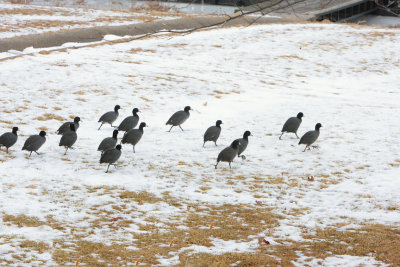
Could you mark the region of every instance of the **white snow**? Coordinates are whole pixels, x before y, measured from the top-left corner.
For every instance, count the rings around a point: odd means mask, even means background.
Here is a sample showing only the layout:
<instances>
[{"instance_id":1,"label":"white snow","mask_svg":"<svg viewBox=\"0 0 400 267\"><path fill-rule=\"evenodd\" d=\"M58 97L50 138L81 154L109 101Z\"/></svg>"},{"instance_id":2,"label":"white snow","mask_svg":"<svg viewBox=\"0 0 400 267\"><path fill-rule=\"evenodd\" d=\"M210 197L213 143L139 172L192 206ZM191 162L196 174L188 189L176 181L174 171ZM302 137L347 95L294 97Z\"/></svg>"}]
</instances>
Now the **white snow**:
<instances>
[{"instance_id":1,"label":"white snow","mask_svg":"<svg viewBox=\"0 0 400 267\"><path fill-rule=\"evenodd\" d=\"M398 55L400 39L399 29L382 29L330 24L290 24L284 25L266 25L202 31L182 36L162 36L117 44L75 49L43 54L29 50L32 54L0 61L1 120L0 125L1 132L8 131L13 125L20 127L20 138L9 155L0 152L1 214L35 216L44 221L49 214L66 226L86 225L97 217L90 209L99 204L105 212L122 201L114 196L123 189L135 192L146 191L160 197L166 192L185 203L236 204L254 204L258 202L284 217L270 239L302 240L301 227L312 229L344 222L352 226L365 222L399 225L400 154L400 96L400 61ZM102 139L111 135L113 129L107 124L98 132L98 118L117 104L122 107L116 125L136 107L140 109L140 119L149 125L134 154L131 146L125 145L117 168L110 167L111 173L104 173L106 166L98 163L100 154L95 150ZM117 239L121 242L129 239L146 217L154 216L165 221L188 208L171 206L166 203L145 204L129 203L136 212L128 215L135 223L110 234L107 225L87 235L87 240L96 240L107 244ZM282 141L278 140L281 128L286 119L300 111L305 114L299 135L311 130L318 121L323 125L318 142L319 148L304 152L294 135L285 134ZM54 133L63 121L37 119L45 113L55 114L65 121L76 115L82 119L75 148L63 157L64 149L58 147L59 137ZM252 132L246 152L247 160L235 159L230 170L226 163L221 163L215 171L214 164L219 151L241 136L246 129ZM9 223L1 222L0 227L2 235L15 234L21 238L32 238L48 242L69 232L37 227L22 227L14 233ZM369 257L354 257L342 255L307 263L316 266L321 260L324 266L382 264ZM28 156L21 148L28 135L37 134L42 126L47 128L48 138L39 155ZM213 253L236 250L250 252L256 245L255 241L246 242L214 240L212 248L195 248ZM171 114L187 105L195 108L188 121L182 125L184 132L175 126L169 134L165 123ZM224 122L218 148L209 142L202 148L202 134L219 119ZM306 213L296 216L284 215L285 211L304 208ZM5 259L10 247L0 243L0 257ZM104 194L89 192L87 186L105 188ZM161 259L161 263L177 263L177 255ZM264 179L259 188L250 188L249 184L258 178ZM282 183L267 183L277 177L281 177ZM201 186L211 187L206 191L198 190ZM307 176L314 176L315 182L308 181ZM117 187L107 193L106 187Z\"/></svg>"},{"instance_id":2,"label":"white snow","mask_svg":"<svg viewBox=\"0 0 400 267\"><path fill-rule=\"evenodd\" d=\"M298 262L292 262L296 267L309 266L322 266L329 267L346 266L350 267L369 266L390 266L388 265L376 260L372 257L365 257L345 255L338 256L328 257L324 259L312 259L309 261L305 261L306 257L301 258L296 261Z\"/></svg>"},{"instance_id":3,"label":"white snow","mask_svg":"<svg viewBox=\"0 0 400 267\"><path fill-rule=\"evenodd\" d=\"M400 18L395 16L388 16L370 15L365 15L356 19L361 23L368 25L387 26L393 26L391 27L399 26L400 24Z\"/></svg>"}]
</instances>

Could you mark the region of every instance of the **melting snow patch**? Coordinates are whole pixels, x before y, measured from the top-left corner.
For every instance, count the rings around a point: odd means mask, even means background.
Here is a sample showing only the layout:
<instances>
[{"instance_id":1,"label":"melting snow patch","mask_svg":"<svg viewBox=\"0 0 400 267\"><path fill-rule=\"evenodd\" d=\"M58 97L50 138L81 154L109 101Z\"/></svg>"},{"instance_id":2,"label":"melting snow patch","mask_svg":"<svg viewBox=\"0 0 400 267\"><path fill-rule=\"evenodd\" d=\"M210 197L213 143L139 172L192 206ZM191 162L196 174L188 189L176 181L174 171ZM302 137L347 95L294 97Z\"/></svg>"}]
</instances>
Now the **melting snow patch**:
<instances>
[{"instance_id":1,"label":"melting snow patch","mask_svg":"<svg viewBox=\"0 0 400 267\"><path fill-rule=\"evenodd\" d=\"M384 267L389 265L382 262L376 260L372 257L364 257L345 255L340 256L336 256L328 257L324 259L311 259L307 257L303 257L299 259L295 262L291 262L297 267L308 266L313 267L313 266L336 267L344 266L348 267L371 266L379 266Z\"/></svg>"}]
</instances>

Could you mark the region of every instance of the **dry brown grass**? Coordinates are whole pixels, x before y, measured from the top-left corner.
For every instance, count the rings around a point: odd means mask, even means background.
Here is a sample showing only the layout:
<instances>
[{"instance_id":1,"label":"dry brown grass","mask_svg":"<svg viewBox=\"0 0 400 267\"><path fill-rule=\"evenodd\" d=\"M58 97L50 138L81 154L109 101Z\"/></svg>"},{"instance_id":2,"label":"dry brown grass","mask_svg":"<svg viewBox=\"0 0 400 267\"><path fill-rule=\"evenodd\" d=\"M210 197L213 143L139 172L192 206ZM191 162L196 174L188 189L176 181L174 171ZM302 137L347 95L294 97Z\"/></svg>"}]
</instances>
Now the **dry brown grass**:
<instances>
[{"instance_id":1,"label":"dry brown grass","mask_svg":"<svg viewBox=\"0 0 400 267\"><path fill-rule=\"evenodd\" d=\"M151 102L151 100L143 96L140 97L140 98L145 101L147 102Z\"/></svg>"},{"instance_id":2,"label":"dry brown grass","mask_svg":"<svg viewBox=\"0 0 400 267\"><path fill-rule=\"evenodd\" d=\"M126 249L126 245L110 245L108 246L104 244L87 241L82 241L75 242L74 247L74 251L67 250L61 249L56 249L53 255L53 259L59 264L64 265L73 263L79 258L82 265L97 266L110 266L111 263L114 266L126 264L126 260L130 260L134 259L135 251L130 250ZM55 245L64 248L68 248L68 246L60 240L55 242Z\"/></svg>"},{"instance_id":3,"label":"dry brown grass","mask_svg":"<svg viewBox=\"0 0 400 267\"><path fill-rule=\"evenodd\" d=\"M64 121L65 119L63 117L56 115L52 113L46 113L42 115L35 118L34 118L35 120L44 121L53 120Z\"/></svg>"},{"instance_id":4,"label":"dry brown grass","mask_svg":"<svg viewBox=\"0 0 400 267\"><path fill-rule=\"evenodd\" d=\"M370 40L382 39L383 38L395 36L396 34L392 32L388 32L372 31L374 32L362 33L361 34L365 39Z\"/></svg>"},{"instance_id":5,"label":"dry brown grass","mask_svg":"<svg viewBox=\"0 0 400 267\"><path fill-rule=\"evenodd\" d=\"M58 48L60 49L48 50L43 50L38 53L42 55L47 55L52 53L53 52L65 52L68 50L65 48Z\"/></svg>"},{"instance_id":6,"label":"dry brown grass","mask_svg":"<svg viewBox=\"0 0 400 267\"><path fill-rule=\"evenodd\" d=\"M145 53L146 52L154 53L157 51L153 49L134 48L132 50L131 48L128 52L128 53L132 53L135 54L141 52Z\"/></svg>"},{"instance_id":7,"label":"dry brown grass","mask_svg":"<svg viewBox=\"0 0 400 267\"><path fill-rule=\"evenodd\" d=\"M114 191L118 190L118 187L107 186L97 187L90 186L86 186L86 188L88 191L88 193L96 193L101 196L102 195L109 194L113 194Z\"/></svg>"},{"instance_id":8,"label":"dry brown grass","mask_svg":"<svg viewBox=\"0 0 400 267\"><path fill-rule=\"evenodd\" d=\"M317 229L315 234L303 236L309 240L314 240L314 242L305 242L304 245L307 249L303 250L305 255L311 256L317 258L324 258L333 255L374 256L377 260L382 261L393 266L400 266L400 253L398 253L398 249L400 246L400 229L385 225L377 224L366 225L359 229L347 229L346 231L342 231L336 228Z\"/></svg>"},{"instance_id":9,"label":"dry brown grass","mask_svg":"<svg viewBox=\"0 0 400 267\"><path fill-rule=\"evenodd\" d=\"M396 204L392 204L388 206L387 209L387 210L391 211L400 210L400 206Z\"/></svg>"},{"instance_id":10,"label":"dry brown grass","mask_svg":"<svg viewBox=\"0 0 400 267\"><path fill-rule=\"evenodd\" d=\"M43 225L45 225L45 222L41 221L36 217L27 216L23 214L15 216L16 215L12 215L4 214L2 220L3 218L3 222L4 222L16 225L19 227L37 227Z\"/></svg>"},{"instance_id":11,"label":"dry brown grass","mask_svg":"<svg viewBox=\"0 0 400 267\"><path fill-rule=\"evenodd\" d=\"M80 95L84 95L87 93L85 91L79 90L72 93L75 94Z\"/></svg>"},{"instance_id":12,"label":"dry brown grass","mask_svg":"<svg viewBox=\"0 0 400 267\"><path fill-rule=\"evenodd\" d=\"M46 251L50 248L49 245L44 242L38 242L30 240L24 240L18 245L22 248L26 248L29 250L35 250L40 253L42 253Z\"/></svg>"},{"instance_id":13,"label":"dry brown grass","mask_svg":"<svg viewBox=\"0 0 400 267\"><path fill-rule=\"evenodd\" d=\"M5 2L12 4L26 4L24 5L29 4L33 1L31 0L6 0Z\"/></svg>"},{"instance_id":14,"label":"dry brown grass","mask_svg":"<svg viewBox=\"0 0 400 267\"><path fill-rule=\"evenodd\" d=\"M391 163L389 163L389 166L394 167L400 167L400 160L396 159L395 162Z\"/></svg>"},{"instance_id":15,"label":"dry brown grass","mask_svg":"<svg viewBox=\"0 0 400 267\"><path fill-rule=\"evenodd\" d=\"M46 127L43 126L38 128L40 131L46 131L50 130Z\"/></svg>"},{"instance_id":16,"label":"dry brown grass","mask_svg":"<svg viewBox=\"0 0 400 267\"><path fill-rule=\"evenodd\" d=\"M15 124L14 123L10 121L2 120L0 120L0 123L11 125Z\"/></svg>"},{"instance_id":17,"label":"dry brown grass","mask_svg":"<svg viewBox=\"0 0 400 267\"><path fill-rule=\"evenodd\" d=\"M273 257L273 255L268 255L260 252L256 253L227 253L220 255L214 255L206 253L199 253L192 255L188 255L189 251L188 252L182 253L179 258L181 263L179 266L185 267L190 266L207 266L212 267L217 266L221 267L226 266L231 266L232 264L239 263L239 264L234 266L281 266L281 261Z\"/></svg>"},{"instance_id":18,"label":"dry brown grass","mask_svg":"<svg viewBox=\"0 0 400 267\"><path fill-rule=\"evenodd\" d=\"M252 240L251 235L257 234L267 228L272 228L278 225L278 216L272 213L269 209L257 207L254 211L251 207L237 205L207 206L192 204L186 213L180 214L166 222L162 222L165 226L162 232L159 226L160 222L156 217L147 218L145 224L140 224L140 229L146 233L134 233L134 237L129 244L138 248L138 250L128 250L125 245L115 243L110 245L80 240L83 236L78 235L71 237L71 240L57 240L55 245L58 249L53 253L53 259L60 265L71 263L71 259L80 258L82 264L93 266L118 265L134 262L139 259L147 265L158 264L157 256L166 256L171 252L177 252L179 249L193 245L211 246L214 238L226 240L247 241ZM119 195L129 199L143 199L150 203L157 203L152 195L145 192L137 194L127 191ZM126 227L135 222L122 218L115 223L115 230L119 227ZM91 224L91 228L103 227L105 223L110 221L100 219ZM168 203L173 203L177 201L166 194L163 199ZM249 262L257 259L249 257ZM177 227L185 225L185 229ZM215 227L210 227L211 223ZM138 197L140 195L145 197Z\"/></svg>"},{"instance_id":19,"label":"dry brown grass","mask_svg":"<svg viewBox=\"0 0 400 267\"><path fill-rule=\"evenodd\" d=\"M44 106L37 106L37 108L46 109L48 109L48 107Z\"/></svg>"},{"instance_id":20,"label":"dry brown grass","mask_svg":"<svg viewBox=\"0 0 400 267\"><path fill-rule=\"evenodd\" d=\"M287 59L294 59L301 60L305 60L305 59L300 57L296 55L282 55L284 56L279 56L280 58Z\"/></svg>"},{"instance_id":21,"label":"dry brown grass","mask_svg":"<svg viewBox=\"0 0 400 267\"><path fill-rule=\"evenodd\" d=\"M124 191L120 193L119 196L122 199L129 199L131 202L132 200L138 202L139 204L146 203L155 203L161 201L161 199L157 197L153 194L149 193L145 191L137 192L128 191Z\"/></svg>"},{"instance_id":22,"label":"dry brown grass","mask_svg":"<svg viewBox=\"0 0 400 267\"><path fill-rule=\"evenodd\" d=\"M75 264L77 259L80 259L80 264L88 266L121 266L138 261L145 265L157 265L159 257L171 257L170 252L176 253L182 249L194 245L212 247L214 239L239 242L248 242L258 238L258 246L250 253L238 253L234 251L217 255L202 253L194 253L190 249L179 253L180 266L229 266L233 264L240 266L291 266L298 257L297 251L308 257L322 260L333 255L373 256L378 260L397 267L400 263L400 257L396 251L400 245L400 230L394 227L376 224L363 226L359 229L340 230L346 223L331 226L324 229L302 229L304 241L300 242L273 238L277 243L273 245L263 242L274 235L274 229L285 216L296 216L306 213L307 209L291 209L281 215L260 202L256 205L213 205L205 203L190 203L184 200L175 198L166 193L159 197L146 191L134 192L115 187L90 187L85 187L88 194L107 195L122 201L111 202L112 209L104 209L104 204L92 206L90 210L91 219L84 219L90 226L82 228L57 221L50 215L42 222L36 217L3 215L3 221L20 226L37 227L44 224L60 231L68 231L69 235L65 238L56 240L51 248L46 243L24 240L18 244L21 248L51 253L55 262L61 266ZM140 212L130 203L163 205L167 204L174 207L188 207L168 218L149 217L145 212ZM120 236L106 244L89 241L85 238L99 230L103 232L107 230L112 237L115 231L123 230L127 235L126 239ZM282 174L282 178L253 177L254 182L251 186L257 189L262 183L285 181L284 177L288 174ZM232 181L246 181L244 176L234 176ZM140 231L130 231L131 225L136 225ZM134 218L141 218L142 223L138 223ZM261 234L268 230L267 237ZM132 251L129 246L137 247ZM76 187L72 190L80 190Z\"/></svg>"},{"instance_id":23,"label":"dry brown grass","mask_svg":"<svg viewBox=\"0 0 400 267\"><path fill-rule=\"evenodd\" d=\"M185 253L180 255L181 266L228 266L232 264L240 262L237 266L293 266L292 260L296 260L298 256L295 251L301 252L304 256L322 260L333 255L372 256L377 260L393 266L400 266L400 255L397 250L400 245L400 229L378 224L373 225L366 225L360 229L349 229L343 232L337 228L317 229L315 233L302 236L308 241L300 242L293 242L286 240L284 243L276 245L267 245L261 241L259 248L252 253L228 253L220 255L213 255L200 253L189 256Z\"/></svg>"},{"instance_id":24,"label":"dry brown grass","mask_svg":"<svg viewBox=\"0 0 400 267\"><path fill-rule=\"evenodd\" d=\"M223 92L219 90L214 90L213 92L217 94L229 94L227 92Z\"/></svg>"}]
</instances>

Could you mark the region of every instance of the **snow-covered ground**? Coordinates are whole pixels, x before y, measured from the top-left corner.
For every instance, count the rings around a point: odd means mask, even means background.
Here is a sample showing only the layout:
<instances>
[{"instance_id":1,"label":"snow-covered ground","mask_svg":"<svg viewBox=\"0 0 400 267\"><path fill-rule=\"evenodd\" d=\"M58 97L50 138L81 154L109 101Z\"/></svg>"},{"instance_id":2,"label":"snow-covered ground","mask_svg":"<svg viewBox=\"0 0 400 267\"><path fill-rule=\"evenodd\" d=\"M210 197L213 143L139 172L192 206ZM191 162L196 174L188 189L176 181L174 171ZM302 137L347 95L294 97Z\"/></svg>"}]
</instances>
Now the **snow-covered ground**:
<instances>
[{"instance_id":1,"label":"snow-covered ground","mask_svg":"<svg viewBox=\"0 0 400 267\"><path fill-rule=\"evenodd\" d=\"M210 246L186 245L179 250L164 254L155 255L161 265L179 264L179 254L190 249L196 252L223 254L231 251L252 252L259 246L256 238L265 236L273 245L283 241L305 241L304 232L342 224L342 229L357 228L364 224L381 224L400 227L400 123L400 62L398 54L400 46L400 33L398 29L384 29L332 24L288 24L284 25L266 25L202 31L182 36L159 35L147 39L115 44L25 55L0 62L1 119L0 128L2 133L17 125L20 130L19 140L8 155L2 150L0 154L1 188L0 201L3 220L0 225L0 258L18 266L18 256L37 266L60 264L53 251L60 250L60 240L65 240L66 251L74 251L70 237L77 232L82 240L107 244L123 244L133 250L139 249L132 240L147 231L142 228L156 218L158 231L168 232L168 223L173 222L186 230L185 215L195 205L216 207L224 204L267 209L280 216L277 227L254 233L245 241L213 239ZM117 124L137 106L140 110L140 119L149 125L134 154L131 146L125 145L117 168L111 167L111 173L104 173L106 166L98 163L100 155L96 150L101 140L111 135L113 129L106 125L98 132L98 118L117 104L122 107ZM319 148L304 152L294 135L287 134L278 140L281 128L286 119L301 111L305 115L298 135L313 129L317 121L323 124L318 142ZM252 132L245 160L235 159L231 169L223 162L216 171L214 165L219 151L241 136L246 129ZM82 120L75 149L64 156L64 149L58 146L59 138L55 133L60 123L79 115ZM321 262L327 266L385 265L371 256L332 255ZM41 154L30 157L21 148L27 136L38 133L40 129L46 129L48 137ZM175 128L169 133L165 123L171 114L187 105L195 109L183 127L185 131ZM218 148L209 142L203 149L202 134L219 119L223 121ZM124 192L148 192L159 200L142 203L125 200ZM104 217L129 219L130 223L116 230L105 223L94 224ZM24 249L20 243L24 240L44 241L49 247L41 251ZM38 224L15 224L15 218L22 215L38 219ZM322 264L318 258L305 261L300 252L295 266ZM166 196L181 204L172 206ZM76 257L63 264L75 264ZM216 222L215 229L224 228Z\"/></svg>"},{"instance_id":2,"label":"snow-covered ground","mask_svg":"<svg viewBox=\"0 0 400 267\"><path fill-rule=\"evenodd\" d=\"M82 8L82 7L95 9L116 10L131 10L132 8L136 8L145 7L149 5L148 1L115 0L112 1L108 0L63 0L62 3L56 1L40 0L33 0L29 2L32 5L40 5L44 6L55 5L61 5L65 7L69 7ZM168 2L164 1L153 1L153 4L157 4L165 8L170 8L171 11L175 11L184 13L195 14L230 14L234 13L237 7L233 6L217 5L194 3L173 2L173 1Z\"/></svg>"},{"instance_id":3,"label":"snow-covered ground","mask_svg":"<svg viewBox=\"0 0 400 267\"><path fill-rule=\"evenodd\" d=\"M374 26L392 27L395 27L400 25L400 17L392 16L387 16L369 15L365 15L358 18L353 22L358 23Z\"/></svg>"},{"instance_id":4,"label":"snow-covered ground","mask_svg":"<svg viewBox=\"0 0 400 267\"><path fill-rule=\"evenodd\" d=\"M130 11L101 10L97 9L56 7L28 5L10 4L4 3L0 0L0 38L10 38L16 36L46 32L51 32L79 28L84 28L96 26L112 26L132 24L136 23L153 21L163 19L173 19L181 16L183 14L152 11L148 9L135 8Z\"/></svg>"}]
</instances>

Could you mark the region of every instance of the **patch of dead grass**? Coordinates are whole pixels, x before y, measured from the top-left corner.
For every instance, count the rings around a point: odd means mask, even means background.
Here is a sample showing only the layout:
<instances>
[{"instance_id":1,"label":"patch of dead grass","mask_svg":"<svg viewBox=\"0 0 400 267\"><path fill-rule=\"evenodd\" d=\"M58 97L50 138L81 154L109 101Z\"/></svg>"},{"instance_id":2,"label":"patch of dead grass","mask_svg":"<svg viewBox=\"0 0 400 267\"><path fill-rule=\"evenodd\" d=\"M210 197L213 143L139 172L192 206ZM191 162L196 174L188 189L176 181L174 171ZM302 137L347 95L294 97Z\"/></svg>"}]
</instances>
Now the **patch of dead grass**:
<instances>
[{"instance_id":1,"label":"patch of dead grass","mask_svg":"<svg viewBox=\"0 0 400 267\"><path fill-rule=\"evenodd\" d=\"M390 226L380 224L364 225L361 229L348 229L345 231L335 228L317 229L314 235L306 235L303 237L309 240L314 240L314 242L305 242L303 246L307 249L301 249L305 255L323 259L332 255L374 256L376 260L384 262L393 266L400 266L400 253L398 253L398 249L400 246L400 229Z\"/></svg>"},{"instance_id":2,"label":"patch of dead grass","mask_svg":"<svg viewBox=\"0 0 400 267\"><path fill-rule=\"evenodd\" d=\"M42 253L48 250L49 249L49 245L47 243L43 242L38 242L30 240L24 240L18 245L22 248L26 248L29 250L33 250L31 249L38 251L36 252Z\"/></svg>"},{"instance_id":3,"label":"patch of dead grass","mask_svg":"<svg viewBox=\"0 0 400 267\"><path fill-rule=\"evenodd\" d=\"M228 93L220 91L221 90L214 90L213 92L217 94L228 94Z\"/></svg>"},{"instance_id":4,"label":"patch of dead grass","mask_svg":"<svg viewBox=\"0 0 400 267\"><path fill-rule=\"evenodd\" d=\"M50 130L46 127L43 126L38 128L40 131L46 131Z\"/></svg>"},{"instance_id":5,"label":"patch of dead grass","mask_svg":"<svg viewBox=\"0 0 400 267\"><path fill-rule=\"evenodd\" d=\"M0 120L0 123L11 125L13 125L13 122L5 120Z\"/></svg>"},{"instance_id":6,"label":"patch of dead grass","mask_svg":"<svg viewBox=\"0 0 400 267\"><path fill-rule=\"evenodd\" d=\"M216 255L205 253L188 254L193 251L187 251L178 256L181 263L179 266L192 266L190 267L199 266L208 266L212 267L217 266L232 266L232 264L235 264L234 266L280 266L281 261L269 255L257 253L227 253L220 255ZM239 263L238 265L235 263Z\"/></svg>"},{"instance_id":7,"label":"patch of dead grass","mask_svg":"<svg viewBox=\"0 0 400 267\"><path fill-rule=\"evenodd\" d=\"M128 53L132 53L135 54L141 52L145 52L154 53L157 51L153 49L134 48L132 49L131 48L128 52Z\"/></svg>"},{"instance_id":8,"label":"patch of dead grass","mask_svg":"<svg viewBox=\"0 0 400 267\"><path fill-rule=\"evenodd\" d=\"M392 211L400 210L400 206L396 204L391 204L393 205L389 205L387 208L387 210Z\"/></svg>"},{"instance_id":9,"label":"patch of dead grass","mask_svg":"<svg viewBox=\"0 0 400 267\"><path fill-rule=\"evenodd\" d=\"M65 119L63 117L56 115L53 113L46 113L42 115L34 118L34 120L44 121L53 120L64 121Z\"/></svg>"},{"instance_id":10,"label":"patch of dead grass","mask_svg":"<svg viewBox=\"0 0 400 267\"><path fill-rule=\"evenodd\" d=\"M305 59L300 57L296 55L283 55L278 57L281 57L279 58L288 59L294 59L301 60L305 60Z\"/></svg>"},{"instance_id":11,"label":"patch of dead grass","mask_svg":"<svg viewBox=\"0 0 400 267\"><path fill-rule=\"evenodd\" d=\"M394 167L400 167L400 160L396 159L393 163L389 163L389 166Z\"/></svg>"},{"instance_id":12,"label":"patch of dead grass","mask_svg":"<svg viewBox=\"0 0 400 267\"><path fill-rule=\"evenodd\" d=\"M153 194L149 193L145 191L137 192L128 191L124 191L120 193L119 196L122 199L127 199L135 201L139 203L139 204L146 203L155 203L161 201L161 199L157 197Z\"/></svg>"},{"instance_id":13,"label":"patch of dead grass","mask_svg":"<svg viewBox=\"0 0 400 267\"><path fill-rule=\"evenodd\" d=\"M156 217L147 218L143 224L139 224L140 230L145 232L133 232L134 237L129 240L129 244L137 248L136 250L127 250L127 245L120 242L114 242L106 244L82 240L85 236L74 231L68 240L60 239L54 242L55 250L52 257L59 265L73 264L73 259L80 258L82 264L93 266L126 265L124 264L135 262L139 259L144 265L152 265L159 264L158 257L168 257L169 253L178 251L182 248L194 245L211 246L214 238L226 240L248 241L255 237L248 237L262 231L266 228L272 228L278 225L279 215L272 213L270 209L259 207L254 209L250 206L234 205L227 205L217 206L191 203L186 211L171 218L167 221L161 221ZM162 201L172 205L179 201L166 193L161 200L146 192L134 193L136 192L122 191L119 196L128 199L144 199L149 202ZM90 221L90 229L103 228L111 222L103 217L110 218L111 214L102 210L97 221ZM110 231L114 231L122 227L129 227L135 221L121 217L110 225ZM126 206L120 206L117 210L126 212ZM249 263L257 259L248 259Z\"/></svg>"},{"instance_id":14,"label":"patch of dead grass","mask_svg":"<svg viewBox=\"0 0 400 267\"><path fill-rule=\"evenodd\" d=\"M31 0L6 0L5 2L12 4L24 4L26 5L31 3L33 1ZM3 11L8 11L7 9ZM15 9L10 9L13 10Z\"/></svg>"},{"instance_id":15,"label":"patch of dead grass","mask_svg":"<svg viewBox=\"0 0 400 267\"><path fill-rule=\"evenodd\" d=\"M84 95L87 93L85 91L79 90L72 93L75 94L80 95Z\"/></svg>"},{"instance_id":16,"label":"patch of dead grass","mask_svg":"<svg viewBox=\"0 0 400 267\"><path fill-rule=\"evenodd\" d=\"M45 224L45 222L39 220L37 217L27 216L23 214L17 215L18 216L6 214L2 217L3 221L4 222L16 225L19 227L37 227Z\"/></svg>"},{"instance_id":17,"label":"patch of dead grass","mask_svg":"<svg viewBox=\"0 0 400 267\"><path fill-rule=\"evenodd\" d=\"M145 101L147 102L151 102L151 100L143 96L140 97L140 98Z\"/></svg>"},{"instance_id":18,"label":"patch of dead grass","mask_svg":"<svg viewBox=\"0 0 400 267\"><path fill-rule=\"evenodd\" d=\"M347 224L333 225L324 229L302 229L304 241L296 242L289 240L274 240L278 243L273 245L264 242L260 235L268 229L268 235L273 235L275 227L279 226L279 220L286 218L264 205L213 205L205 203L187 203L183 200L174 198L166 192L161 198L147 192L134 192L115 187L85 187L89 194L108 195L122 199L124 203L110 202L112 209L104 209L105 203L92 207L91 214L95 219L84 218L90 224L86 229L56 221L51 215L43 222L34 217L5 215L2 220L21 226L39 226L44 224L61 231L69 231L65 238L55 240L52 249L46 243L25 240L21 243L21 247L41 252L49 251L57 265L72 265L79 259L82 265L93 266L119 266L140 261L142 265L157 265L159 257L171 257L170 253L178 253L180 262L178 266L229 266L233 264L240 266L293 266L292 262L298 258L298 252L305 256L322 260L333 255L374 256L377 260L396 266L400 264L397 249L400 245L400 230L391 226L379 225L365 225L358 229L340 230ZM181 250L194 245L212 247L215 239L240 242L248 242L258 238L258 245L252 252L242 253L231 252L219 255L203 253L195 253L190 250ZM139 212L128 204L133 201L138 203L165 204L177 207L188 206L166 220L155 217L146 217L146 212L142 212L142 222L138 223L130 214ZM124 230L128 237L125 241L119 238L106 243L87 241L88 234L95 234L97 230L110 232ZM287 215L296 216L307 212L306 208L288 210ZM138 226L140 231L129 231L132 225ZM261 176L254 181L268 181ZM134 246L136 250L130 250L128 246Z\"/></svg>"},{"instance_id":19,"label":"patch of dead grass","mask_svg":"<svg viewBox=\"0 0 400 267\"><path fill-rule=\"evenodd\" d=\"M400 244L400 229L388 226L377 224L372 225L366 225L360 229L350 229L343 231L337 228L317 229L314 234L303 235L306 241L302 242L297 242L281 240L278 245L268 245L264 243L264 238L259 238L259 247L251 253L227 253L220 255L212 255L205 253L198 253L190 254L191 250L180 254L180 266L228 266L235 264L238 266L294 266L292 261L298 258L296 251L312 259L324 259L333 255L372 256L377 260L393 266L399 266L400 262L400 255L397 250Z\"/></svg>"}]
</instances>

